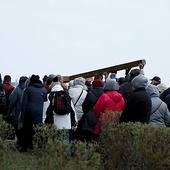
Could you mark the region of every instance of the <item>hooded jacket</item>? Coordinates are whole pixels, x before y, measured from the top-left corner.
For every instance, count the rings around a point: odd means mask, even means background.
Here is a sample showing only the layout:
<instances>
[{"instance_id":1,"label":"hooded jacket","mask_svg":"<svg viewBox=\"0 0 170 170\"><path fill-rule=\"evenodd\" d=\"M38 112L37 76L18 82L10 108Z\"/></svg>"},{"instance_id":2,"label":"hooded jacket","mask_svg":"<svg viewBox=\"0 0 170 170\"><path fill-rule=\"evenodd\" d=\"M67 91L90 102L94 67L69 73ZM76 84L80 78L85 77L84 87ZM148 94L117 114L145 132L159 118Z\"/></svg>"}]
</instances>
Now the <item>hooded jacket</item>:
<instances>
[{"instance_id":1,"label":"hooded jacket","mask_svg":"<svg viewBox=\"0 0 170 170\"><path fill-rule=\"evenodd\" d=\"M159 97L159 92L156 86L154 85L149 85L146 90L147 90L148 94L150 95L152 104L152 108L150 118L149 124L150 123L157 126L170 126L170 114L167 106Z\"/></svg>"},{"instance_id":2,"label":"hooded jacket","mask_svg":"<svg viewBox=\"0 0 170 170\"><path fill-rule=\"evenodd\" d=\"M99 133L100 135L100 129L101 123L100 119L101 115L105 113L105 111L115 111L122 112L124 108L125 104L124 100L122 96L118 91L112 90L111 91L107 91L99 97L98 101L97 102L94 107L94 114L96 118L96 124L95 128L94 133L98 135Z\"/></svg>"},{"instance_id":3,"label":"hooded jacket","mask_svg":"<svg viewBox=\"0 0 170 170\"><path fill-rule=\"evenodd\" d=\"M53 98L53 94L54 92L63 90L64 91L63 87L61 86L60 82L55 82L55 84L51 89L51 91L49 95L49 102L50 102L49 106L47 110L47 116L45 122L45 123L50 124L54 124L56 125L58 129L71 129L72 124L70 123L72 123L71 118L73 117L71 117L72 115L70 115L72 113L69 113L65 115L59 115L55 114L55 113L52 108L51 105L52 100ZM71 106L74 112L74 109L72 101L71 102ZM77 121L77 119L76 115L73 115L74 116L75 121Z\"/></svg>"},{"instance_id":4,"label":"hooded jacket","mask_svg":"<svg viewBox=\"0 0 170 170\"><path fill-rule=\"evenodd\" d=\"M91 132L94 133L94 129L96 124L96 118L93 111L93 108L96 103L101 95L103 94L103 88L98 87L94 88L94 86L91 90L91 91L88 92L86 97L84 101L82 106L84 114L86 115L84 119L83 125L82 126L82 130L86 130Z\"/></svg>"},{"instance_id":5,"label":"hooded jacket","mask_svg":"<svg viewBox=\"0 0 170 170\"><path fill-rule=\"evenodd\" d=\"M149 119L151 112L151 100L149 95L146 91L144 87L142 88L138 88L135 90L133 92L129 97L125 107L121 115L119 123L120 122L134 122L149 123Z\"/></svg>"},{"instance_id":6,"label":"hooded jacket","mask_svg":"<svg viewBox=\"0 0 170 170\"><path fill-rule=\"evenodd\" d=\"M21 102L22 110L21 115L22 117L25 121L25 123L32 124L37 124L42 123L43 107L44 101L48 100L47 99L47 92L45 88L43 87L42 83L33 83L27 87L23 90L23 95L21 99L23 101Z\"/></svg>"},{"instance_id":7,"label":"hooded jacket","mask_svg":"<svg viewBox=\"0 0 170 170\"><path fill-rule=\"evenodd\" d=\"M14 124L18 124L19 120L18 121L19 117L19 113L21 112L21 101L22 91L23 91L25 87L25 83L22 83L18 85L13 91L10 96L9 101L9 106L8 115L11 115L15 116L14 123Z\"/></svg>"},{"instance_id":8,"label":"hooded jacket","mask_svg":"<svg viewBox=\"0 0 170 170\"><path fill-rule=\"evenodd\" d=\"M69 95L71 98L74 105L77 116L77 117L78 122L81 118L83 114L82 105L84 101L87 94L87 92L82 85L77 85L79 84L75 85L71 88L69 90ZM80 93L82 92L82 94ZM79 95L81 94L81 96ZM77 104L76 102L77 100ZM80 96L80 99L79 97Z\"/></svg>"}]
</instances>

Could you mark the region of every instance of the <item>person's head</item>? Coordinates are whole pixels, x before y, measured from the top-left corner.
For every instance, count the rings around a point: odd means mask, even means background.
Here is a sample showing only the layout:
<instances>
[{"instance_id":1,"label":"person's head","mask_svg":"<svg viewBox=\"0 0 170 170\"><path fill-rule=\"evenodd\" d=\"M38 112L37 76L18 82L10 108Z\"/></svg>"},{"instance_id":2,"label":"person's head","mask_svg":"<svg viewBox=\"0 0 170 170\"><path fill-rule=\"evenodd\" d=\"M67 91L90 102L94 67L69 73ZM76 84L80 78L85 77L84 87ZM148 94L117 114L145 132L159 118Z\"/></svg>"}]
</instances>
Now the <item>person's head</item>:
<instances>
[{"instance_id":1,"label":"person's head","mask_svg":"<svg viewBox=\"0 0 170 170\"><path fill-rule=\"evenodd\" d=\"M29 77L23 76L22 75L19 79L19 84L25 83L28 78Z\"/></svg>"},{"instance_id":2,"label":"person's head","mask_svg":"<svg viewBox=\"0 0 170 170\"><path fill-rule=\"evenodd\" d=\"M95 74L94 79L98 79L103 80L103 74Z\"/></svg>"},{"instance_id":3,"label":"person's head","mask_svg":"<svg viewBox=\"0 0 170 170\"><path fill-rule=\"evenodd\" d=\"M91 76L90 78L86 78L85 81L85 85L87 86L91 86L92 84L93 78Z\"/></svg>"},{"instance_id":4,"label":"person's head","mask_svg":"<svg viewBox=\"0 0 170 170\"><path fill-rule=\"evenodd\" d=\"M5 75L3 81L3 83L11 83L11 76L9 75Z\"/></svg>"},{"instance_id":5,"label":"person's head","mask_svg":"<svg viewBox=\"0 0 170 170\"><path fill-rule=\"evenodd\" d=\"M161 83L161 81L160 77L156 76L155 76L151 79L151 83L150 84L156 85L156 86Z\"/></svg>"},{"instance_id":6,"label":"person's head","mask_svg":"<svg viewBox=\"0 0 170 170\"><path fill-rule=\"evenodd\" d=\"M46 82L49 77L46 75L45 74L43 78L42 81L43 79L43 84L46 84Z\"/></svg>"},{"instance_id":7,"label":"person's head","mask_svg":"<svg viewBox=\"0 0 170 170\"><path fill-rule=\"evenodd\" d=\"M62 83L63 83L64 79L63 81L63 75L62 77L59 73L58 75L54 76L57 77L59 82Z\"/></svg>"},{"instance_id":8,"label":"person's head","mask_svg":"<svg viewBox=\"0 0 170 170\"><path fill-rule=\"evenodd\" d=\"M95 79L92 83L92 87L95 88L102 88L103 86L103 84L101 80L99 79Z\"/></svg>"},{"instance_id":9,"label":"person's head","mask_svg":"<svg viewBox=\"0 0 170 170\"><path fill-rule=\"evenodd\" d=\"M59 82L59 78L56 76L55 76L52 81L55 82Z\"/></svg>"},{"instance_id":10,"label":"person's head","mask_svg":"<svg viewBox=\"0 0 170 170\"><path fill-rule=\"evenodd\" d=\"M84 89L85 85L85 79L82 77L77 77L79 78L75 78L74 81L74 85L81 85Z\"/></svg>"},{"instance_id":11,"label":"person's head","mask_svg":"<svg viewBox=\"0 0 170 170\"><path fill-rule=\"evenodd\" d=\"M111 79L112 79L116 80L117 78L116 77L116 73L111 73L109 77Z\"/></svg>"},{"instance_id":12,"label":"person's head","mask_svg":"<svg viewBox=\"0 0 170 170\"><path fill-rule=\"evenodd\" d=\"M131 80L140 74L140 69L134 69L130 71L130 76L129 81L133 81Z\"/></svg>"},{"instance_id":13,"label":"person's head","mask_svg":"<svg viewBox=\"0 0 170 170\"><path fill-rule=\"evenodd\" d=\"M48 85L50 85L53 80L53 78L52 77L48 77L48 79L47 79L45 84Z\"/></svg>"},{"instance_id":14,"label":"person's head","mask_svg":"<svg viewBox=\"0 0 170 170\"><path fill-rule=\"evenodd\" d=\"M157 85L158 90L161 95L167 88L168 88L165 84L161 83Z\"/></svg>"},{"instance_id":15,"label":"person's head","mask_svg":"<svg viewBox=\"0 0 170 170\"><path fill-rule=\"evenodd\" d=\"M141 74L132 79L131 84L132 84L134 91L136 89L145 88L145 90L148 85L148 79L143 75Z\"/></svg>"},{"instance_id":16,"label":"person's head","mask_svg":"<svg viewBox=\"0 0 170 170\"><path fill-rule=\"evenodd\" d=\"M118 81L117 81L119 85L119 86L126 82L126 78L122 77L118 78Z\"/></svg>"},{"instance_id":17,"label":"person's head","mask_svg":"<svg viewBox=\"0 0 170 170\"><path fill-rule=\"evenodd\" d=\"M119 86L117 82L115 80L111 79L107 79L107 80L104 86L104 91L111 91L115 90L118 91L119 90Z\"/></svg>"},{"instance_id":18,"label":"person's head","mask_svg":"<svg viewBox=\"0 0 170 170\"><path fill-rule=\"evenodd\" d=\"M30 77L30 81L29 85L31 85L35 83L42 83L40 80L40 79L39 75L34 75L34 74Z\"/></svg>"}]
</instances>

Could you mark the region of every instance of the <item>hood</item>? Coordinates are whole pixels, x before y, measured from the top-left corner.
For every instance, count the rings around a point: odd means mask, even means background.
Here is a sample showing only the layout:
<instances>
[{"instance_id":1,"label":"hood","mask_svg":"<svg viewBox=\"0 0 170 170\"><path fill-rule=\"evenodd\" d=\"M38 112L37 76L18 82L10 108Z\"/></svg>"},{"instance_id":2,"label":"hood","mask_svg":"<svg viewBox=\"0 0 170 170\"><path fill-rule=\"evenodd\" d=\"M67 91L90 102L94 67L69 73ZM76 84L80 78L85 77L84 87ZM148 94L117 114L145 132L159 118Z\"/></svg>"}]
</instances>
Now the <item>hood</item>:
<instances>
[{"instance_id":1,"label":"hood","mask_svg":"<svg viewBox=\"0 0 170 170\"><path fill-rule=\"evenodd\" d=\"M59 84L61 83L57 84L56 85L52 87L51 92L59 91L63 90L62 86Z\"/></svg>"},{"instance_id":2,"label":"hood","mask_svg":"<svg viewBox=\"0 0 170 170\"><path fill-rule=\"evenodd\" d=\"M60 82L54 82L52 81L50 87L51 90L55 85L61 85Z\"/></svg>"},{"instance_id":3,"label":"hood","mask_svg":"<svg viewBox=\"0 0 170 170\"><path fill-rule=\"evenodd\" d=\"M118 84L115 80L111 79L107 79L105 84L104 87L104 91L108 91L117 90L119 89L119 85Z\"/></svg>"},{"instance_id":4,"label":"hood","mask_svg":"<svg viewBox=\"0 0 170 170\"><path fill-rule=\"evenodd\" d=\"M107 91L106 93L113 101L117 103L122 100L122 96L119 92L115 91Z\"/></svg>"},{"instance_id":5,"label":"hood","mask_svg":"<svg viewBox=\"0 0 170 170\"><path fill-rule=\"evenodd\" d=\"M159 92L157 86L150 84L146 89L146 90L148 93L150 97L159 97Z\"/></svg>"},{"instance_id":6,"label":"hood","mask_svg":"<svg viewBox=\"0 0 170 170\"><path fill-rule=\"evenodd\" d=\"M24 82L22 84L21 82L18 86L19 88L23 90L26 86Z\"/></svg>"},{"instance_id":7,"label":"hood","mask_svg":"<svg viewBox=\"0 0 170 170\"><path fill-rule=\"evenodd\" d=\"M140 74L134 78L133 79L131 82L133 87L135 87L136 89L140 88L138 89L142 88L146 88L148 85L148 80L144 75Z\"/></svg>"}]
</instances>

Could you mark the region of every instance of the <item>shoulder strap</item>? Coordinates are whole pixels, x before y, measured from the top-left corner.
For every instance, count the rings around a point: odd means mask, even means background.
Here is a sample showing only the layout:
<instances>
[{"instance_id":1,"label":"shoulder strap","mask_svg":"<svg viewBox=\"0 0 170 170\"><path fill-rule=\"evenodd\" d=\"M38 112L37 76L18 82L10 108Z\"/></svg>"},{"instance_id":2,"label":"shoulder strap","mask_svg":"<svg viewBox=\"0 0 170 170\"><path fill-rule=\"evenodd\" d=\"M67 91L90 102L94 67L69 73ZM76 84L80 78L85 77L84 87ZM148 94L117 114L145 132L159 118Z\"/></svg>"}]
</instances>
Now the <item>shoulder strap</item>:
<instances>
[{"instance_id":1,"label":"shoulder strap","mask_svg":"<svg viewBox=\"0 0 170 170\"><path fill-rule=\"evenodd\" d=\"M83 88L77 100L74 104L75 107L77 103L81 96L83 92Z\"/></svg>"}]
</instances>

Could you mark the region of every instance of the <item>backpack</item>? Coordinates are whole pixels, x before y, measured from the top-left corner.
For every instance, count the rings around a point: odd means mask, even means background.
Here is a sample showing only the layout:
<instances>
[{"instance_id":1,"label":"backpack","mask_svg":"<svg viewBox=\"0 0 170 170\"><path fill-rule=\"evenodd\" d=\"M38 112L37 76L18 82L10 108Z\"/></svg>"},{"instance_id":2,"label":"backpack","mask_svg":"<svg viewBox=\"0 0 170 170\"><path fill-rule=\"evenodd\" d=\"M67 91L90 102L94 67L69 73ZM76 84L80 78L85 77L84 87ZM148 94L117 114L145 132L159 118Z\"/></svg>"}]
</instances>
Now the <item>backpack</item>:
<instances>
[{"instance_id":1,"label":"backpack","mask_svg":"<svg viewBox=\"0 0 170 170\"><path fill-rule=\"evenodd\" d=\"M6 109L7 103L6 91L4 86L2 85L0 85L0 108Z\"/></svg>"},{"instance_id":2,"label":"backpack","mask_svg":"<svg viewBox=\"0 0 170 170\"><path fill-rule=\"evenodd\" d=\"M69 113L70 113L71 104L69 98L69 96L65 91L61 90L62 91L52 92L54 93L52 99L52 108L54 112L58 115L65 115Z\"/></svg>"}]
</instances>

